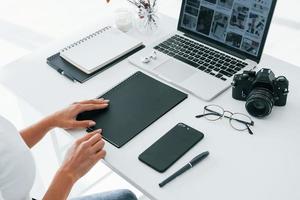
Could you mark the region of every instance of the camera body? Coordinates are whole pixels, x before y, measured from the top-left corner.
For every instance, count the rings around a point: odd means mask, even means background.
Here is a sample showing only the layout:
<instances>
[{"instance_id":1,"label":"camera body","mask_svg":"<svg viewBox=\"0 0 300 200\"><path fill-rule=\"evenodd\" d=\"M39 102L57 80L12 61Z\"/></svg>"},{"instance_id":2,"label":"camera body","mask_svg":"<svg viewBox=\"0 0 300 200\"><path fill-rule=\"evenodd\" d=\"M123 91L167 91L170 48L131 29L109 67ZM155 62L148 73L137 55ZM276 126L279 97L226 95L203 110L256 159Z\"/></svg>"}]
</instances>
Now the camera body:
<instances>
[{"instance_id":1,"label":"camera body","mask_svg":"<svg viewBox=\"0 0 300 200\"><path fill-rule=\"evenodd\" d=\"M289 82L284 76L275 77L275 74L269 69L264 68L257 72L251 71L245 71L241 74L236 74L233 79L232 86L232 97L237 100L246 101L246 108L249 113L253 116L258 117L264 117L270 114L273 106L286 106Z\"/></svg>"}]
</instances>

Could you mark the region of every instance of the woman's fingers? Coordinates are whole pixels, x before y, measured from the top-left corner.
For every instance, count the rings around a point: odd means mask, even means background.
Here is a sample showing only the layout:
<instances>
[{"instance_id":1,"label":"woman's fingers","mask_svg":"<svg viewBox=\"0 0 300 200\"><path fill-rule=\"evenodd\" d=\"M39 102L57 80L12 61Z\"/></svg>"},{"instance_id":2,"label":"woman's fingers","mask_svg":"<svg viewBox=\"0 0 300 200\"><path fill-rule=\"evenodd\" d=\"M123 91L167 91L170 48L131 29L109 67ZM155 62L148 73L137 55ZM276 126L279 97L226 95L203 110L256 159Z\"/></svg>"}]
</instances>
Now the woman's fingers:
<instances>
[{"instance_id":1,"label":"woman's fingers","mask_svg":"<svg viewBox=\"0 0 300 200\"><path fill-rule=\"evenodd\" d=\"M87 146L91 147L92 146L102 139L101 132L102 131L99 132L95 134L90 138L88 138L90 139L86 141Z\"/></svg>"},{"instance_id":2,"label":"woman's fingers","mask_svg":"<svg viewBox=\"0 0 300 200\"><path fill-rule=\"evenodd\" d=\"M72 128L86 128L91 127L96 125L96 122L95 122L91 120L85 120L81 121L74 121L72 124Z\"/></svg>"},{"instance_id":3,"label":"woman's fingers","mask_svg":"<svg viewBox=\"0 0 300 200\"><path fill-rule=\"evenodd\" d=\"M87 111L89 111L103 109L107 107L108 107L108 103L104 103L102 104L78 104L75 108L76 112L79 113Z\"/></svg>"},{"instance_id":4,"label":"woman's fingers","mask_svg":"<svg viewBox=\"0 0 300 200\"><path fill-rule=\"evenodd\" d=\"M81 138L77 140L73 146L69 149L65 159L64 162L61 167L67 169L65 170L69 170L70 174L77 180L88 172L99 160L105 156L105 152L103 149L104 143L102 140L101 131L100 129L93 132L89 133L85 135Z\"/></svg>"},{"instance_id":5,"label":"woman's fingers","mask_svg":"<svg viewBox=\"0 0 300 200\"><path fill-rule=\"evenodd\" d=\"M66 116L70 119L64 120L68 122L69 123L61 125L61 127L68 128L85 128L93 126L97 125L96 124L94 121L90 120L86 120L78 121L76 120L76 116L80 113L87 111L90 111L104 109L108 107L109 100L104 100L103 98L101 99L95 99L83 101L76 103L73 104L70 108L70 110L66 110L70 113L67 115Z\"/></svg>"},{"instance_id":6,"label":"woman's fingers","mask_svg":"<svg viewBox=\"0 0 300 200\"><path fill-rule=\"evenodd\" d=\"M84 120L78 121L75 119L78 114L87 111L98 110L103 109L107 107L108 107L108 103L103 103L99 104L78 104L74 105L72 116L70 117L69 124L70 127L67 128L85 128L93 126L97 125L96 124L94 121L90 120Z\"/></svg>"},{"instance_id":7,"label":"woman's fingers","mask_svg":"<svg viewBox=\"0 0 300 200\"><path fill-rule=\"evenodd\" d=\"M109 100L105 100L104 98L99 98L101 99L96 99L86 100L78 102L73 103L75 104L98 104L109 103Z\"/></svg>"},{"instance_id":8,"label":"woman's fingers","mask_svg":"<svg viewBox=\"0 0 300 200\"><path fill-rule=\"evenodd\" d=\"M104 139L102 139L100 140L92 146L91 150L93 153L97 153L102 150L105 144L106 143L102 140Z\"/></svg>"},{"instance_id":9,"label":"woman's fingers","mask_svg":"<svg viewBox=\"0 0 300 200\"><path fill-rule=\"evenodd\" d=\"M76 143L79 144L80 144L85 141L87 141L92 137L97 134L99 134L103 131L101 129L97 129L99 130L96 130L90 133L84 135L84 136L79 139L77 139Z\"/></svg>"},{"instance_id":10,"label":"woman's fingers","mask_svg":"<svg viewBox=\"0 0 300 200\"><path fill-rule=\"evenodd\" d=\"M94 155L94 158L96 162L100 160L101 159L103 159L106 155L106 151L104 150L102 150L98 152Z\"/></svg>"}]
</instances>

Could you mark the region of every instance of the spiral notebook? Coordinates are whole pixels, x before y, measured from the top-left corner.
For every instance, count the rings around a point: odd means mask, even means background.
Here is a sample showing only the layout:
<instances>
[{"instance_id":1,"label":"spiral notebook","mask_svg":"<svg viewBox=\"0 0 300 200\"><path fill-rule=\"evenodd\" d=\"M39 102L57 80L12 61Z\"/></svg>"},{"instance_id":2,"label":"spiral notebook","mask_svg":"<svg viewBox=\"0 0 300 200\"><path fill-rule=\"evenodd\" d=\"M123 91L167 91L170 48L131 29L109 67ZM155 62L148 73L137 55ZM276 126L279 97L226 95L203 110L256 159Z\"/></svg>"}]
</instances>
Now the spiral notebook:
<instances>
[{"instance_id":1,"label":"spiral notebook","mask_svg":"<svg viewBox=\"0 0 300 200\"><path fill-rule=\"evenodd\" d=\"M66 47L60 51L60 56L67 61L79 69L87 74L90 74L105 66L115 60L125 55L129 52L143 45L142 42L138 41L115 28L111 26L107 26L70 45Z\"/></svg>"},{"instance_id":2,"label":"spiral notebook","mask_svg":"<svg viewBox=\"0 0 300 200\"><path fill-rule=\"evenodd\" d=\"M71 64L67 61L65 60L61 57L59 52L47 58L47 64L54 69L60 74L64 76L74 82L84 83L93 77L101 73L105 70L110 68L111 67L127 58L145 47L144 45L141 46L131 51L119 58L111 62L103 67L92 73L91 74L87 74Z\"/></svg>"},{"instance_id":3,"label":"spiral notebook","mask_svg":"<svg viewBox=\"0 0 300 200\"><path fill-rule=\"evenodd\" d=\"M79 120L85 120L87 119L96 121L96 126L89 128L88 131L92 131L100 128L103 129L102 135L104 139L119 148L121 147L137 135L143 130L149 126L181 102L188 97L186 94L144 74L141 72L137 72L101 96L102 97L110 100L109 107L103 110L95 110L82 113L76 118Z\"/></svg>"}]
</instances>

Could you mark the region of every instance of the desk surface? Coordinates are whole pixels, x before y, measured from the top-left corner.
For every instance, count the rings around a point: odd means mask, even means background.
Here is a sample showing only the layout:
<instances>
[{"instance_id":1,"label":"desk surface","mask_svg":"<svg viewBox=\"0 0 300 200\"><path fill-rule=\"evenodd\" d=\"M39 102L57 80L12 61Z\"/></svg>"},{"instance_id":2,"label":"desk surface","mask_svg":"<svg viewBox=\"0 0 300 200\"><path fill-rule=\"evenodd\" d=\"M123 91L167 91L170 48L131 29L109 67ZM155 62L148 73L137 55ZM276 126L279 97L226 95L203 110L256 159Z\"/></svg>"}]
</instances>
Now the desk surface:
<instances>
[{"instance_id":1,"label":"desk surface","mask_svg":"<svg viewBox=\"0 0 300 200\"><path fill-rule=\"evenodd\" d=\"M231 128L227 120L222 120L215 122L210 122L203 119L195 119L195 115L202 112L203 107L208 103L189 95L188 99L183 102L161 118L120 149L106 143L107 156L105 160L109 166L151 198L161 200L186 199L197 199L216 200L221 199L242 200L280 200L284 199L295 200L300 199L300 128L299 124L300 98L300 69L287 63L264 54L260 66L271 68L278 75L285 75L290 81L290 91L287 106L283 107L274 107L272 113L268 118L263 120L255 119L254 136L249 135L245 132L238 132ZM0 82L28 102L39 111L46 115L66 106L71 103L79 100L93 98L103 93L138 70L126 61L122 62L83 84L74 83L60 75L46 64L46 58L76 39L98 28L98 25L73 35L46 48L9 65L0 70ZM156 172L138 160L138 155L179 122L183 122L205 133L205 138L163 174ZM185 164L197 154L206 150L210 151L210 155L205 161L164 187L159 189L158 183L167 177ZM229 89L210 103L217 104L233 112L246 112L243 102L236 101L231 98L231 91ZM147 45L159 36L166 35L168 31L176 29L176 20L162 16L160 33L148 38L142 38ZM129 34L139 37L138 33L130 32ZM85 134L82 130L80 134Z\"/></svg>"}]
</instances>

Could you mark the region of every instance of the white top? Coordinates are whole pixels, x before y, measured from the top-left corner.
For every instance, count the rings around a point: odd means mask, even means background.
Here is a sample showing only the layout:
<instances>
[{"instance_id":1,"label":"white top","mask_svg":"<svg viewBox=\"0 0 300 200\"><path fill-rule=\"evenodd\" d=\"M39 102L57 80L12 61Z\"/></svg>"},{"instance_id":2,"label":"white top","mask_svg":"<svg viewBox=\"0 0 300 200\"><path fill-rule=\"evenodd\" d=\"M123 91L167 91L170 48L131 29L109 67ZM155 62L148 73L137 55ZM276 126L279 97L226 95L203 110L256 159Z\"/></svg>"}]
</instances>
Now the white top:
<instances>
[{"instance_id":1,"label":"white top","mask_svg":"<svg viewBox=\"0 0 300 200\"><path fill-rule=\"evenodd\" d=\"M17 130L9 121L0 116L0 175L0 200L4 199L7 200L29 200L29 193L33 184L35 176L35 167L33 158L27 146L24 142Z\"/></svg>"}]
</instances>

